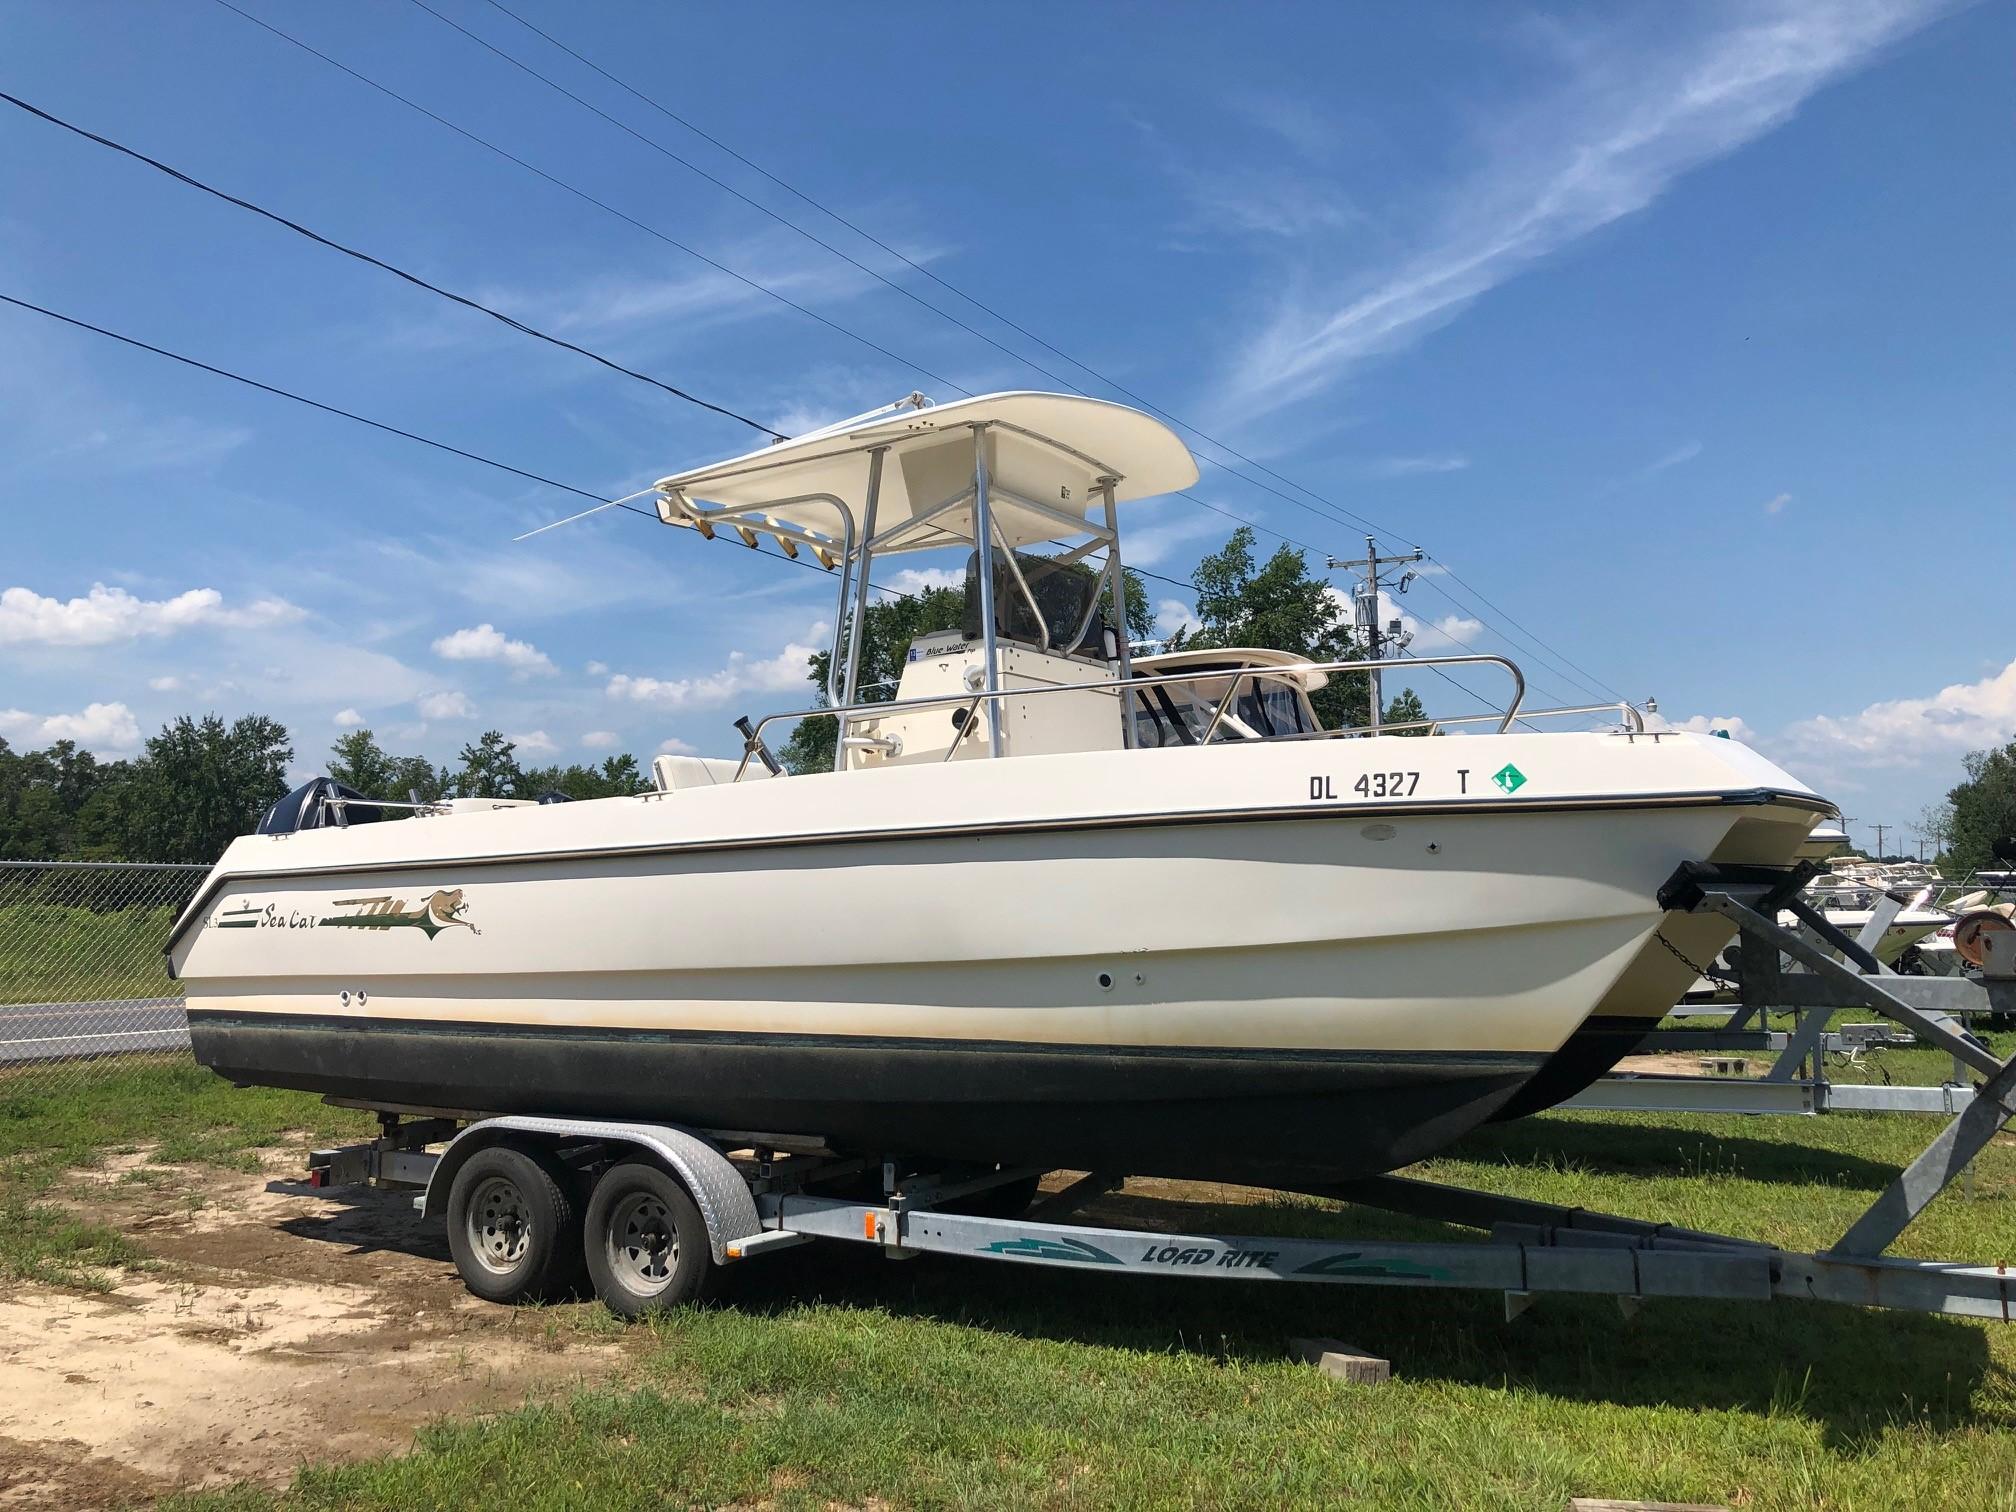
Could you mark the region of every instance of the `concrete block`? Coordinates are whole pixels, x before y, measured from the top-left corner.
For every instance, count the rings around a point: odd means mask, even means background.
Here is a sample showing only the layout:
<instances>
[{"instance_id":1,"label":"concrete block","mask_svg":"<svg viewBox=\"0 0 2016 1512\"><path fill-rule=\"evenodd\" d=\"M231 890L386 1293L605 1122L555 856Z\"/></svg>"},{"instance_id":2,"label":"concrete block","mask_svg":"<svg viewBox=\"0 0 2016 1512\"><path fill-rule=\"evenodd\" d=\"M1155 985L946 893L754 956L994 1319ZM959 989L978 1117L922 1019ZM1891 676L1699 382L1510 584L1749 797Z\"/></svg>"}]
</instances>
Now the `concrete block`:
<instances>
[{"instance_id":1,"label":"concrete block","mask_svg":"<svg viewBox=\"0 0 2016 1512\"><path fill-rule=\"evenodd\" d=\"M1325 1374L1339 1380L1368 1385L1385 1383L1392 1376L1389 1360L1367 1354L1356 1346L1331 1338L1292 1338L1289 1345L1291 1356L1302 1363L1314 1365Z\"/></svg>"}]
</instances>

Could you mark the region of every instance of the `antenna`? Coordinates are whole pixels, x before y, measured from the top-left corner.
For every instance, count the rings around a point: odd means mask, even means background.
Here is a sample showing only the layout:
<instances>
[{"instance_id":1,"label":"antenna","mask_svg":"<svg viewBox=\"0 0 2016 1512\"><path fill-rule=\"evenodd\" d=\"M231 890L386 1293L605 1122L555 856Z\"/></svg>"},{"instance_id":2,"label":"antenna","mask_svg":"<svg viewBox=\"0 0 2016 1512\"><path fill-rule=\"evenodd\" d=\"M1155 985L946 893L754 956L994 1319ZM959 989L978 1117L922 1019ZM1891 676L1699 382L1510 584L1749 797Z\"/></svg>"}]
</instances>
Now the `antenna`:
<instances>
[{"instance_id":1,"label":"antenna","mask_svg":"<svg viewBox=\"0 0 2016 1512\"><path fill-rule=\"evenodd\" d=\"M1366 641L1368 659L1376 663L1383 659L1383 647L1389 643L1404 651L1413 637L1402 629L1402 620L1396 616L1382 633L1379 618L1379 600L1384 570L1424 560L1425 553L1418 549L1401 556L1381 556L1373 536L1366 535L1366 558L1346 561L1331 557L1325 558L1329 570L1347 570L1359 575L1359 584L1354 594L1354 621ZM1383 710L1381 675L1376 666L1367 673L1369 686L1369 733L1378 734ZM1396 592L1403 593L1417 574L1409 570L1397 581Z\"/></svg>"}]
</instances>

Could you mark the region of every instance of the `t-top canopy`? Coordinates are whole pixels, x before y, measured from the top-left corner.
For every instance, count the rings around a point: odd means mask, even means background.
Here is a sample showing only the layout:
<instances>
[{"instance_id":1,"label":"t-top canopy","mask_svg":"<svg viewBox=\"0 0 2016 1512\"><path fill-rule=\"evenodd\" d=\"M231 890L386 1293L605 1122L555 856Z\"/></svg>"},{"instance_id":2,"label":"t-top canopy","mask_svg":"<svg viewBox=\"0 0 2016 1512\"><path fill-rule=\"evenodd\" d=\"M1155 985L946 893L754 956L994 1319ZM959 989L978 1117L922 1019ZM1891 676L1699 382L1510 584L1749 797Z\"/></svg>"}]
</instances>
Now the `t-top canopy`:
<instances>
[{"instance_id":1,"label":"t-top canopy","mask_svg":"<svg viewBox=\"0 0 2016 1512\"><path fill-rule=\"evenodd\" d=\"M1103 490L1109 482L1115 503L1180 490L1197 481L1197 467L1186 445L1162 422L1126 406L1081 396L1011 391L935 406L877 413L663 479L657 484L659 517L668 524L769 534L808 545L829 561L850 543L858 551L870 529L876 555L972 543L976 427L985 428L990 509L1003 543L1014 548L1076 532L1103 531ZM878 450L883 457L872 525L867 517L871 461Z\"/></svg>"}]
</instances>

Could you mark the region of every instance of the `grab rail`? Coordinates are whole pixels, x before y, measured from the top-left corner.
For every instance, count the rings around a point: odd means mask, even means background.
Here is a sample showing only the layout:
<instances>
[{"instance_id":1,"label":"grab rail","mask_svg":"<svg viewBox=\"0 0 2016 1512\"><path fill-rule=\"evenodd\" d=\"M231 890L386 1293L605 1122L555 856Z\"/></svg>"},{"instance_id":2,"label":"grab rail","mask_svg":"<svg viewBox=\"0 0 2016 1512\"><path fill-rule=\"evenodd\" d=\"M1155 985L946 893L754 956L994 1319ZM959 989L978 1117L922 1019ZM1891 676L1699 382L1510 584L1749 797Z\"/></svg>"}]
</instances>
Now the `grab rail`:
<instances>
[{"instance_id":1,"label":"grab rail","mask_svg":"<svg viewBox=\"0 0 2016 1512\"><path fill-rule=\"evenodd\" d=\"M745 736L745 748L733 779L738 783L762 745L762 732L772 723L824 717L839 720L843 736L847 721L863 717L884 718L896 713L965 704L970 711L952 745L955 750L982 704L1005 698L1026 698L1071 692L1092 691L1120 693L1140 688L1183 684L1230 676L1233 680L1200 743L1210 743L1241 684L1249 675L1291 683L1314 672L1391 671L1399 667L1489 665L1503 668L1513 680L1513 698L1498 717L1497 733L1503 733L1521 717L1526 688L1522 670L1506 657L1489 654L1466 654L1452 656L1409 658L1404 662L1359 660L1298 664L1292 667L1215 668L1082 683L1011 689L977 690L918 698L765 714ZM1311 732L1324 738L1354 732L1340 731ZM1474 721L1494 718L1485 715L1464 718Z\"/></svg>"}]
</instances>

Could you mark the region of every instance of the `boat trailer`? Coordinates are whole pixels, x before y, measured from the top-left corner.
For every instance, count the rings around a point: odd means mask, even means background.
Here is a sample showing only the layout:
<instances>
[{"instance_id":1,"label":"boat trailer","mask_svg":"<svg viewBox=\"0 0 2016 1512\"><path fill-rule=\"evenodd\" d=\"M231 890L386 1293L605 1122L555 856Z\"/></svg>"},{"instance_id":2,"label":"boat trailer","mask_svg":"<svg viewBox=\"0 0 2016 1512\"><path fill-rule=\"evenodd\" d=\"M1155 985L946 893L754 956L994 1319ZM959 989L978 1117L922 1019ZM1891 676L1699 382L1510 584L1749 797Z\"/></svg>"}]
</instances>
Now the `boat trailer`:
<instances>
[{"instance_id":1,"label":"boat trailer","mask_svg":"<svg viewBox=\"0 0 2016 1512\"><path fill-rule=\"evenodd\" d=\"M1647 1034L1632 1053L1680 1053L1735 1060L1761 1051L1775 1057L1763 1076L1613 1072L1559 1106L1576 1110L1810 1115L1837 1111L1896 1112L1952 1117L1966 1110L1976 1095L1968 1072L1991 1075L1998 1063L1966 1029L1973 1022L2016 1015L2016 930L1988 936L1986 961L1978 978L1902 975L1875 960L1873 949L1905 904L1899 895L1881 896L1870 920L1852 939L1803 897L1803 885L1821 869L1809 864L1789 873L1762 870L1745 882L1741 868L1683 867L1668 889L1690 877L1701 907L1725 915L1740 928L1733 977L1735 1003L1681 1011L1676 1017L1724 1016L1715 1028L1658 1029ZM1935 1086L1835 1082L1827 1075L1827 1055L1859 1057L1864 1050L1920 1043L1952 1052L1953 1075ZM1829 1025L1841 1009L1874 1012L1887 1023ZM1790 1032L1770 1029L1770 1014L1791 1014ZM1797 926L1780 923L1780 911L1793 913Z\"/></svg>"},{"instance_id":2,"label":"boat trailer","mask_svg":"<svg viewBox=\"0 0 2016 1512\"><path fill-rule=\"evenodd\" d=\"M894 1258L938 1254L1091 1273L1501 1291L1509 1319L1546 1295L1610 1295L1631 1312L1647 1298L1800 1299L2009 1321L2016 1279L2005 1267L1904 1259L1884 1253L2016 1112L2016 1058L2005 1064L1914 990L1927 980L1891 977L1844 937L1828 941L1851 958L1846 965L1777 924L1789 873L1695 864L1680 868L1660 896L1665 908L1718 911L1809 969L1805 979L1903 1024L1983 1077L1944 1129L1828 1250L1799 1254L1750 1240L1390 1175L1298 1192L1485 1231L1473 1242L1408 1242L1180 1233L1071 1224L1066 1216L1125 1183L1121 1174L1092 1172L1027 1207L1043 1170L1020 1168L934 1170L835 1154L818 1138L565 1118L491 1117L452 1110L379 1107L380 1139L311 1155L309 1186L422 1187L415 1208L446 1221L458 1268L476 1294L500 1301L566 1293L585 1265L598 1295L629 1316L697 1296L712 1270L820 1239L872 1245ZM1776 973L1776 952L1745 952L1745 971ZM988 1217L989 1202L1026 1212Z\"/></svg>"}]
</instances>

